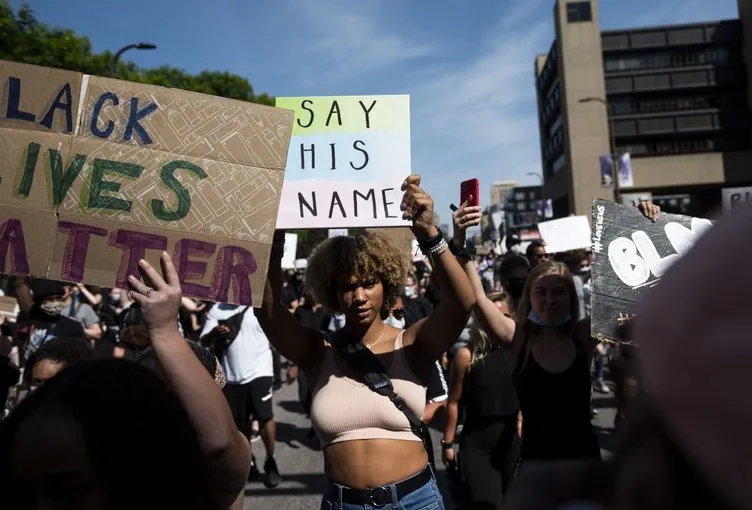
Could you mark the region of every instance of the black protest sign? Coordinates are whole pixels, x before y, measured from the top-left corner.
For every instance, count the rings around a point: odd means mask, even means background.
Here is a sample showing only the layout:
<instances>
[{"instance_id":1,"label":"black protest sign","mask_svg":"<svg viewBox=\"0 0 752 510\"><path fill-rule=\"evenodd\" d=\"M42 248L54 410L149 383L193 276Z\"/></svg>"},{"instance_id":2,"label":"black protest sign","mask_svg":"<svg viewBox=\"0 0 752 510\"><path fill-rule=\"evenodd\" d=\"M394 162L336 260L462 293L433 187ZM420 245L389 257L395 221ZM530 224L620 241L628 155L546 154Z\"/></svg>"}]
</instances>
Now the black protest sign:
<instances>
[{"instance_id":1,"label":"black protest sign","mask_svg":"<svg viewBox=\"0 0 752 510\"><path fill-rule=\"evenodd\" d=\"M617 332L618 328L624 325L635 316L634 309L645 291L657 284L671 265L691 248L703 232L713 224L708 220L673 214L662 214L655 223L643 216L637 208L618 205L610 201L594 200L592 214L592 276L590 292L591 298L591 332L593 337L606 341L622 341Z\"/></svg>"}]
</instances>

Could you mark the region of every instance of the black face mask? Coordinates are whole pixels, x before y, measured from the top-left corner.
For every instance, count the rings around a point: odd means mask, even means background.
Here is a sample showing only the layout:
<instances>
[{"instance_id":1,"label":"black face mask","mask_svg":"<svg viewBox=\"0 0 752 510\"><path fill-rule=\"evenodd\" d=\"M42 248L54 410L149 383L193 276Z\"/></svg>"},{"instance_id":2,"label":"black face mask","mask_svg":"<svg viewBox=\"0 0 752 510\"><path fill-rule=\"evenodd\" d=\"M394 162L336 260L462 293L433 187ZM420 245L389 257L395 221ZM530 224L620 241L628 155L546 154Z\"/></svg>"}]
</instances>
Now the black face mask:
<instances>
[{"instance_id":1,"label":"black face mask","mask_svg":"<svg viewBox=\"0 0 752 510\"><path fill-rule=\"evenodd\" d=\"M507 285L505 289L513 299L521 299L523 291L525 282L525 278L510 278Z\"/></svg>"}]
</instances>

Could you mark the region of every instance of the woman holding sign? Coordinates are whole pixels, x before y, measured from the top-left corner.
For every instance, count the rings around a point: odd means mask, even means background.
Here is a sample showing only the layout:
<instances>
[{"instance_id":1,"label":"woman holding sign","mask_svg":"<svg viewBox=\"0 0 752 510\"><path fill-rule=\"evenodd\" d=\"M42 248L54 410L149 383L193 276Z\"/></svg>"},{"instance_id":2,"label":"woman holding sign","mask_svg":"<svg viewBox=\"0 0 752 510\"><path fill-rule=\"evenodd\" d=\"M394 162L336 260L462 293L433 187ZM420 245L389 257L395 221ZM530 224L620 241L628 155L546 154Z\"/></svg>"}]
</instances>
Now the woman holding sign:
<instances>
[{"instance_id":1,"label":"woman holding sign","mask_svg":"<svg viewBox=\"0 0 752 510\"><path fill-rule=\"evenodd\" d=\"M579 307L574 282L567 266L559 262L545 261L535 266L528 275L514 319L505 315L486 297L480 280L470 260L460 252L465 244L466 228L480 224L481 214L479 207L470 207L467 202L454 212L454 237L452 247L463 265L473 285L478 303L475 315L485 332L497 342L505 346L515 381L523 418L522 462L551 460L600 458L599 443L591 425L590 402L591 384L589 367L597 342L590 335L590 319L579 320ZM660 209L648 202L643 202L638 205L644 216L656 220Z\"/></svg>"},{"instance_id":2,"label":"woman holding sign","mask_svg":"<svg viewBox=\"0 0 752 510\"><path fill-rule=\"evenodd\" d=\"M401 207L404 218L412 221L412 229L424 254L430 259L444 298L435 313L404 330L385 324L381 312L391 307L403 291L407 274L407 258L383 237L373 234L332 238L319 245L309 260L306 278L309 289L317 300L333 312L344 314L345 328L327 338L320 332L302 327L281 303L280 262L283 249L282 234L277 234L262 308L256 312L268 338L281 353L304 370L312 388L311 420L324 448L325 468L331 487L324 496L322 508L362 508L366 505L382 508L444 508L429 461L427 430L421 419L426 405L425 385L437 360L459 336L475 303L472 287L434 222L433 200L420 186L420 176L410 176L404 181Z\"/></svg>"}]
</instances>

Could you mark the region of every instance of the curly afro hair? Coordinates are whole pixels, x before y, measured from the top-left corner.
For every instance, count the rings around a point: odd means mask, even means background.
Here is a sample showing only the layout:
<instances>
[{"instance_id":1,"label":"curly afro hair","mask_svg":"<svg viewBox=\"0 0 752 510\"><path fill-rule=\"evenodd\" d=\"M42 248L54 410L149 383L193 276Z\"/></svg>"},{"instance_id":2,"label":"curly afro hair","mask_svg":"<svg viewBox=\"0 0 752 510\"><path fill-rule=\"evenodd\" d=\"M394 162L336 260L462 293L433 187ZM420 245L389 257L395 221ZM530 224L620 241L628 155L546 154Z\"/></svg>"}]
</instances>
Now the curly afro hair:
<instances>
[{"instance_id":1,"label":"curly afro hair","mask_svg":"<svg viewBox=\"0 0 752 510\"><path fill-rule=\"evenodd\" d=\"M403 292L407 274L408 261L406 256L384 236L373 232L369 232L361 235L332 237L318 245L309 258L306 274L306 286L316 300L326 308L334 312L340 312L337 290L338 283L349 282L354 278L360 281L366 281L376 278L381 282L384 288L383 308L391 308Z\"/></svg>"}]
</instances>

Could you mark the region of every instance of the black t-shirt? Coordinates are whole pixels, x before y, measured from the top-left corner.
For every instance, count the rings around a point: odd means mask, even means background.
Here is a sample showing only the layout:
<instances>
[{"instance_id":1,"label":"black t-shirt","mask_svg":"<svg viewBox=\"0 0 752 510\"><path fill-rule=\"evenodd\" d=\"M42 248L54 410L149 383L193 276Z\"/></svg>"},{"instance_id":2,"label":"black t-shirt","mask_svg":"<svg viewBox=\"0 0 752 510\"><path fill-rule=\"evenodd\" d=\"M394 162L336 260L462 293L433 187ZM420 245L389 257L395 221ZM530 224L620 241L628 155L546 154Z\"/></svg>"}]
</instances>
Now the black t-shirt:
<instances>
[{"instance_id":1,"label":"black t-shirt","mask_svg":"<svg viewBox=\"0 0 752 510\"><path fill-rule=\"evenodd\" d=\"M282 302L286 308L290 308L292 303L298 300L298 296L293 285L290 283L284 283L282 291Z\"/></svg>"},{"instance_id":2,"label":"black t-shirt","mask_svg":"<svg viewBox=\"0 0 752 510\"><path fill-rule=\"evenodd\" d=\"M315 310L312 308L305 306L301 306L296 309L295 314L296 317L302 326L314 329L318 331L327 331L331 316L326 313L324 309L320 307Z\"/></svg>"},{"instance_id":3,"label":"black t-shirt","mask_svg":"<svg viewBox=\"0 0 752 510\"><path fill-rule=\"evenodd\" d=\"M405 328L408 328L420 320L430 315L433 310L431 303L425 298L420 296L413 298L403 298L405 309Z\"/></svg>"},{"instance_id":4,"label":"black t-shirt","mask_svg":"<svg viewBox=\"0 0 752 510\"><path fill-rule=\"evenodd\" d=\"M56 323L52 327L51 331L48 332L48 336L56 338L69 338L73 337L78 338L85 338L85 331L81 323L68 317L61 315Z\"/></svg>"}]
</instances>

